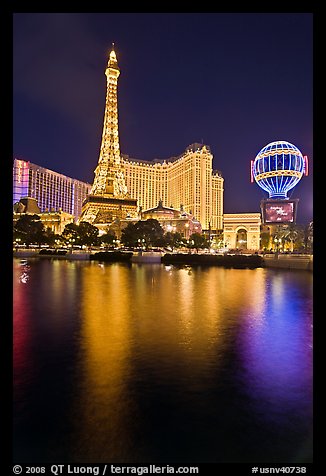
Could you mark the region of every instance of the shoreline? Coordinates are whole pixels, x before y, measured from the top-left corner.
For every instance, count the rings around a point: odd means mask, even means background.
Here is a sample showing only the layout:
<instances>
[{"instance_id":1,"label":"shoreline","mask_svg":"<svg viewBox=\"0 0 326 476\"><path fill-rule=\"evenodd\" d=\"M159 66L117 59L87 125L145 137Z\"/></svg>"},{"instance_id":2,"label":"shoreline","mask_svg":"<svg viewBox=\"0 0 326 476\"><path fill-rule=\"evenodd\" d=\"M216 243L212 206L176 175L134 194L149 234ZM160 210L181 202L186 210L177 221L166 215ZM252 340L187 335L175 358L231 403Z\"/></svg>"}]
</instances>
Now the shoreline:
<instances>
[{"instance_id":1,"label":"shoreline","mask_svg":"<svg viewBox=\"0 0 326 476\"><path fill-rule=\"evenodd\" d=\"M293 269L298 270L313 271L313 255L278 254L252 255L217 255L190 253L179 253L175 254L167 253L161 257L161 263L171 265L210 266L221 266L227 268L231 268L244 269L248 268L253 269L261 267L279 269ZM17 251L13 251L13 257L24 259L29 258L52 259L57 259L73 261L77 260L111 262L136 262L132 260L133 253L127 252L86 252L74 251L63 255L57 254L39 254L39 250L21 250ZM146 263L146 258L141 264L149 264L153 261L150 258Z\"/></svg>"}]
</instances>

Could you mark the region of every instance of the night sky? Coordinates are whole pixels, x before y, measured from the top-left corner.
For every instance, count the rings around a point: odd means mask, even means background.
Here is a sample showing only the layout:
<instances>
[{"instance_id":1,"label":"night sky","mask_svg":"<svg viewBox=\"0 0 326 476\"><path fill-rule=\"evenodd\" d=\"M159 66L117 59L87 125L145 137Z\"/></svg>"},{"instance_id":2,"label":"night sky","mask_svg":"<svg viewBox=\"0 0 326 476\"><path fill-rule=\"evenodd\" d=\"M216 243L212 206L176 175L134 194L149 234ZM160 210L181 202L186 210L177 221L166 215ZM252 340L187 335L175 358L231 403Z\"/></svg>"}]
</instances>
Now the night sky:
<instances>
[{"instance_id":1,"label":"night sky","mask_svg":"<svg viewBox=\"0 0 326 476\"><path fill-rule=\"evenodd\" d=\"M262 147L275 140L286 140L296 145L309 159L310 176L303 178L289 195L299 199L297 222L304 224L312 219L313 122L312 117L313 88L312 13L18 13L13 15L13 150L14 156L92 184L99 153L102 131L106 89L105 69L113 41L121 73L118 84L119 131L121 152L135 158L149 160L156 158L162 159L181 155L188 145L198 141L209 145L214 156L213 167L221 172L224 178L224 213L258 212L260 200L268 195L255 184L250 184L250 164Z\"/></svg>"}]
</instances>

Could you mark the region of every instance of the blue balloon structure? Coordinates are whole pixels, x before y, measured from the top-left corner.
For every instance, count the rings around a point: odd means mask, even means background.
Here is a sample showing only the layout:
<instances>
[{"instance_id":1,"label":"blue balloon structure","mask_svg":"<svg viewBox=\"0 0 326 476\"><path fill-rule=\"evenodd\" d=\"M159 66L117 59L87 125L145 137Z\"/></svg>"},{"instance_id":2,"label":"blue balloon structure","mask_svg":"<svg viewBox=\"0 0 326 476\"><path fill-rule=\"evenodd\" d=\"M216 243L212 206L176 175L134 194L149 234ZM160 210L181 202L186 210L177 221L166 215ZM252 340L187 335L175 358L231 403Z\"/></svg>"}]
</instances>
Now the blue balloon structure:
<instances>
[{"instance_id":1,"label":"blue balloon structure","mask_svg":"<svg viewBox=\"0 0 326 476\"><path fill-rule=\"evenodd\" d=\"M307 160L296 146L286 141L276 141L270 143L260 150L255 159L251 164L251 169L252 175L259 187L268 192L270 198L287 198L287 194L300 180L307 171Z\"/></svg>"}]
</instances>

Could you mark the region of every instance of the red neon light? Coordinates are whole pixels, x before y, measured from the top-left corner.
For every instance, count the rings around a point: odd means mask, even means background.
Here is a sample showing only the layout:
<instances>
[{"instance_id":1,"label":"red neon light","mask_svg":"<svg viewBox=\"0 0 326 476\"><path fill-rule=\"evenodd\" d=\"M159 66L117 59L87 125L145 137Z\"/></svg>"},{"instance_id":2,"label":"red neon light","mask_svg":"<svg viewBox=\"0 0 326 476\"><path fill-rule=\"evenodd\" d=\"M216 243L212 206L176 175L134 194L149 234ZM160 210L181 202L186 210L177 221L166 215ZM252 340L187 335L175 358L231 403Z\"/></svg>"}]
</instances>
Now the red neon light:
<instances>
[{"instance_id":1,"label":"red neon light","mask_svg":"<svg viewBox=\"0 0 326 476\"><path fill-rule=\"evenodd\" d=\"M309 175L308 162L308 157L306 154L304 157L304 175L307 176Z\"/></svg>"},{"instance_id":2,"label":"red neon light","mask_svg":"<svg viewBox=\"0 0 326 476\"><path fill-rule=\"evenodd\" d=\"M253 172L253 165L254 161L252 160L251 159L250 164L251 179L251 183L255 182L254 181Z\"/></svg>"}]
</instances>

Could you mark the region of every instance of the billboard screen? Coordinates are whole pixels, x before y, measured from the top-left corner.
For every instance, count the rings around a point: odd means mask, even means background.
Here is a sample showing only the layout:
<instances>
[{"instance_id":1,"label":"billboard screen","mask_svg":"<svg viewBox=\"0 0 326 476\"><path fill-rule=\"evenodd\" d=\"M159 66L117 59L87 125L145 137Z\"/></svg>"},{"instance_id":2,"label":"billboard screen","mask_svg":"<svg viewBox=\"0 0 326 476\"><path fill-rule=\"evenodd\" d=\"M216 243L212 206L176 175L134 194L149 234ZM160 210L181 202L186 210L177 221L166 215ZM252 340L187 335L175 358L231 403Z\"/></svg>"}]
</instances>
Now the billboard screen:
<instances>
[{"instance_id":1,"label":"billboard screen","mask_svg":"<svg viewBox=\"0 0 326 476\"><path fill-rule=\"evenodd\" d=\"M269 224L286 223L295 223L296 215L297 204L298 200L288 200L263 200L261 205L262 213L263 223Z\"/></svg>"}]
</instances>

